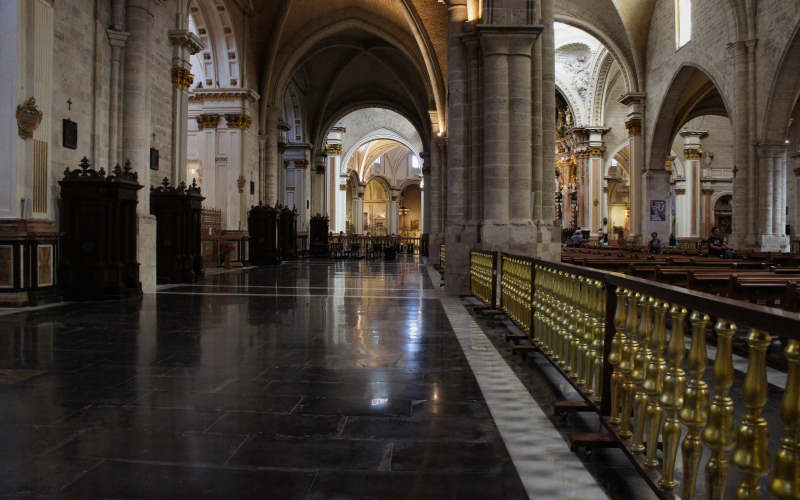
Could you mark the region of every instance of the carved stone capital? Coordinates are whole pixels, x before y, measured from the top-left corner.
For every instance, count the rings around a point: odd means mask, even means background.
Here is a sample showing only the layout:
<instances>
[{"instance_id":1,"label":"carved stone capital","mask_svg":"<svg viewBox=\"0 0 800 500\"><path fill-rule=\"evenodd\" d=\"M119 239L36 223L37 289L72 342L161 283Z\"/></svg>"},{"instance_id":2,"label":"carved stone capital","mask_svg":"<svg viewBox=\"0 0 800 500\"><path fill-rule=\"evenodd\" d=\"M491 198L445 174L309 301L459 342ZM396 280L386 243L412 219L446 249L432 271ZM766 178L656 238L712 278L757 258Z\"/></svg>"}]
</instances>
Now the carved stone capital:
<instances>
[{"instance_id":1,"label":"carved stone capital","mask_svg":"<svg viewBox=\"0 0 800 500\"><path fill-rule=\"evenodd\" d=\"M106 31L109 43L112 47L124 47L131 33L115 30L109 28Z\"/></svg>"},{"instance_id":2,"label":"carved stone capital","mask_svg":"<svg viewBox=\"0 0 800 500\"><path fill-rule=\"evenodd\" d=\"M198 115L195 119L200 129L213 129L217 128L220 119L220 115L214 114L201 114L203 115Z\"/></svg>"},{"instance_id":3,"label":"carved stone capital","mask_svg":"<svg viewBox=\"0 0 800 500\"><path fill-rule=\"evenodd\" d=\"M179 29L172 29L168 31L168 37L174 46L181 46L191 54L195 54L204 48L204 44L198 35L187 30Z\"/></svg>"},{"instance_id":4,"label":"carved stone capital","mask_svg":"<svg viewBox=\"0 0 800 500\"><path fill-rule=\"evenodd\" d=\"M593 157L595 158L602 157L606 149L604 146L590 146L587 151L587 153L590 158Z\"/></svg>"},{"instance_id":5,"label":"carved stone capital","mask_svg":"<svg viewBox=\"0 0 800 500\"><path fill-rule=\"evenodd\" d=\"M628 133L629 137L634 137L641 136L641 125L642 123L640 118L634 118L626 121L625 126Z\"/></svg>"},{"instance_id":6,"label":"carved stone capital","mask_svg":"<svg viewBox=\"0 0 800 500\"><path fill-rule=\"evenodd\" d=\"M337 155L341 155L342 151L342 144L326 144L326 150L327 154L333 156Z\"/></svg>"},{"instance_id":7,"label":"carved stone capital","mask_svg":"<svg viewBox=\"0 0 800 500\"><path fill-rule=\"evenodd\" d=\"M182 90L187 91L191 86L194 80L194 76L192 75L191 71L185 68L178 66L172 68L172 83L174 87Z\"/></svg>"},{"instance_id":8,"label":"carved stone capital","mask_svg":"<svg viewBox=\"0 0 800 500\"><path fill-rule=\"evenodd\" d=\"M249 115L243 114L224 114L226 122L228 128L236 128L245 130L249 129L249 128L252 123L252 119Z\"/></svg>"}]
</instances>

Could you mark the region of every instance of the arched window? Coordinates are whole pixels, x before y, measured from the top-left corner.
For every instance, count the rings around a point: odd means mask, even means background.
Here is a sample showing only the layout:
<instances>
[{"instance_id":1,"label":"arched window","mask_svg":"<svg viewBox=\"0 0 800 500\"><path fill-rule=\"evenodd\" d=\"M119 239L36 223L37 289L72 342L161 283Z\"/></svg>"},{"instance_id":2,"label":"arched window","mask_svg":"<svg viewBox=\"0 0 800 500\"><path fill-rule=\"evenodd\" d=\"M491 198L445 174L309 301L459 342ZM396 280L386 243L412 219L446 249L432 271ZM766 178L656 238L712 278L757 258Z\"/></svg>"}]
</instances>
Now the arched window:
<instances>
[{"instance_id":1,"label":"arched window","mask_svg":"<svg viewBox=\"0 0 800 500\"><path fill-rule=\"evenodd\" d=\"M692 29L692 9L691 0L675 0L675 15L676 37L676 50L688 43L691 39Z\"/></svg>"}]
</instances>

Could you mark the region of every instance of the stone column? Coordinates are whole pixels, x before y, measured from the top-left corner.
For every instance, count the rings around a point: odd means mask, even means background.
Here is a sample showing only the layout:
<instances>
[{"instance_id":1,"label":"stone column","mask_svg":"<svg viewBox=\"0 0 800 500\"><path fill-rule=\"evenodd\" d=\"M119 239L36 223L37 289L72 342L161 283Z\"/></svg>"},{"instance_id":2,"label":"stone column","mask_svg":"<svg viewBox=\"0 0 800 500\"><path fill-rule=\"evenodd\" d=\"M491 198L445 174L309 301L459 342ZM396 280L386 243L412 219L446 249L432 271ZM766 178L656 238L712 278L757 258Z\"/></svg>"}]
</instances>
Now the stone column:
<instances>
[{"instance_id":1,"label":"stone column","mask_svg":"<svg viewBox=\"0 0 800 500\"><path fill-rule=\"evenodd\" d=\"M111 48L111 66L109 90L109 145L108 166L112 166L124 163L120 157L121 115L122 104L121 99L121 89L122 57L123 51L130 33L121 30L121 24L116 29L108 28L107 34Z\"/></svg>"},{"instance_id":2,"label":"stone column","mask_svg":"<svg viewBox=\"0 0 800 500\"><path fill-rule=\"evenodd\" d=\"M759 239L762 251L777 252L785 252L789 250L785 231L786 191L786 161L788 146L784 144L759 144L757 148L758 158L758 191L759 195L758 206L758 221Z\"/></svg>"},{"instance_id":3,"label":"stone column","mask_svg":"<svg viewBox=\"0 0 800 500\"><path fill-rule=\"evenodd\" d=\"M474 245L477 239L474 229L467 227L469 185L467 179L469 133L468 120L468 70L466 49L460 38L464 30L468 16L466 0L448 0L448 150L445 175L447 179L440 184L447 190L444 240L447 247L447 259L445 273L445 282L449 289L457 293L465 293L468 286L468 259L470 246ZM471 235L468 229L472 229Z\"/></svg>"},{"instance_id":4,"label":"stone column","mask_svg":"<svg viewBox=\"0 0 800 500\"><path fill-rule=\"evenodd\" d=\"M541 205L541 211L535 217L538 233L534 255L541 259L559 262L561 249L561 229L555 221L556 213L554 192L556 184L555 175L555 98L555 54L553 22L554 18L554 0L540 0L541 14L540 22L543 27L539 43L541 56L540 65L534 67L533 78L537 83L533 90L540 89L541 123L541 154L535 157L542 159L540 163L534 163L534 177L541 180L541 193L536 194L536 199L541 201L536 203L537 208Z\"/></svg>"},{"instance_id":5,"label":"stone column","mask_svg":"<svg viewBox=\"0 0 800 500\"><path fill-rule=\"evenodd\" d=\"M310 173L310 190L309 197L311 202L310 209L310 217L318 214L325 215L325 179L326 163L327 157L318 153L314 160L314 167Z\"/></svg>"},{"instance_id":6,"label":"stone column","mask_svg":"<svg viewBox=\"0 0 800 500\"><path fill-rule=\"evenodd\" d=\"M794 210L794 216L790 223L793 229L793 235L795 240L800 240L800 152L796 152L791 155L792 163L791 165L794 176L794 190L792 199Z\"/></svg>"},{"instance_id":7,"label":"stone column","mask_svg":"<svg viewBox=\"0 0 800 500\"><path fill-rule=\"evenodd\" d=\"M423 236L427 235L430 239L431 225L431 208L432 204L431 187L432 176L431 159L431 154L426 151L419 154L422 161L422 173L423 177L422 186L422 225L421 232Z\"/></svg>"},{"instance_id":8,"label":"stone column","mask_svg":"<svg viewBox=\"0 0 800 500\"><path fill-rule=\"evenodd\" d=\"M353 205L352 210L352 222L355 234L363 234L363 226L364 222L363 220L364 198L365 185L359 184L356 188L356 192L357 196L352 200Z\"/></svg>"},{"instance_id":9,"label":"stone column","mask_svg":"<svg viewBox=\"0 0 800 500\"><path fill-rule=\"evenodd\" d=\"M201 159L204 172L203 181L203 196L205 196L204 205L209 208L222 209L225 205L224 201L226 193L223 186L217 186L216 145L216 130L220 120L220 116L216 114L203 114L195 117L198 127L202 133L202 150L203 154Z\"/></svg>"},{"instance_id":10,"label":"stone column","mask_svg":"<svg viewBox=\"0 0 800 500\"><path fill-rule=\"evenodd\" d=\"M520 253L530 253L536 240L536 231L533 224L531 203L532 181L531 60L532 47L542 28L538 26L516 26L478 25L484 60L484 117L485 123L483 151L484 155L484 214L482 243L484 247Z\"/></svg>"},{"instance_id":11,"label":"stone column","mask_svg":"<svg viewBox=\"0 0 800 500\"><path fill-rule=\"evenodd\" d=\"M643 237L645 213L646 208L643 202L644 190L642 179L645 168L645 146L642 131L642 126L644 115L645 93L629 93L620 97L618 102L628 107L625 123L629 138L630 159L629 163L630 181L629 201L630 199L629 239L642 243Z\"/></svg>"},{"instance_id":12,"label":"stone column","mask_svg":"<svg viewBox=\"0 0 800 500\"><path fill-rule=\"evenodd\" d=\"M137 208L138 226L137 251L137 259L140 265L140 279L144 293L155 291L156 277L156 218L149 213L149 190L150 182L149 159L151 120L149 97L150 77L149 63L152 57L151 45L153 16L148 9L150 0L128 0L126 8L127 28L129 34L125 54L124 103L123 125L122 160L130 162L144 188L139 192Z\"/></svg>"},{"instance_id":13,"label":"stone column","mask_svg":"<svg viewBox=\"0 0 800 500\"><path fill-rule=\"evenodd\" d=\"M428 262L432 264L439 264L439 246L443 241L443 230L444 226L443 222L445 199L445 191L443 188L442 178L446 165L443 158L442 150L444 146L440 145L445 141L440 137L431 138L432 147L430 157L430 167L431 173L429 177L425 179L425 188L429 194L430 202L429 250Z\"/></svg>"},{"instance_id":14,"label":"stone column","mask_svg":"<svg viewBox=\"0 0 800 500\"><path fill-rule=\"evenodd\" d=\"M388 204L387 225L388 234L395 235L399 234L399 207L400 191L395 189L390 189L390 200Z\"/></svg>"},{"instance_id":15,"label":"stone column","mask_svg":"<svg viewBox=\"0 0 800 500\"><path fill-rule=\"evenodd\" d=\"M246 167L246 161L244 147L245 136L252 122L252 118L245 113L225 114L226 126L230 129L236 129L232 135L231 147L232 151L232 163L231 167L238 176L236 181L239 195L237 204L232 204L231 207L238 205L238 208L235 219L227 219L231 222L235 222L238 230L246 230L247 226L247 217L249 192Z\"/></svg>"},{"instance_id":16,"label":"stone column","mask_svg":"<svg viewBox=\"0 0 800 500\"><path fill-rule=\"evenodd\" d=\"M279 165L283 165L279 161L278 140L279 130L278 126L279 116L279 109L271 105L266 112L265 137L265 168L263 192L261 197L266 205L273 206L278 202L278 173Z\"/></svg>"},{"instance_id":17,"label":"stone column","mask_svg":"<svg viewBox=\"0 0 800 500\"><path fill-rule=\"evenodd\" d=\"M601 186L603 179L603 167L605 148L602 137L611 129L604 127L588 127L586 130L588 134L588 159L586 167L586 181L584 187L586 191L586 204L585 208L586 216L584 229L590 229L592 236L602 236L602 225Z\"/></svg>"},{"instance_id":18,"label":"stone column","mask_svg":"<svg viewBox=\"0 0 800 500\"><path fill-rule=\"evenodd\" d=\"M193 76L191 70L190 56L200 51L204 46L202 40L195 34L183 28L170 30L168 36L174 48L173 53L172 81L173 87L173 124L172 153L171 178L176 185L187 180L186 161L188 146L187 142L188 132L188 91L193 82Z\"/></svg>"},{"instance_id":19,"label":"stone column","mask_svg":"<svg viewBox=\"0 0 800 500\"><path fill-rule=\"evenodd\" d=\"M703 203L701 189L702 161L702 147L701 140L709 134L704 130L682 130L680 133L684 140L684 164L687 190L686 194L689 199L690 214L689 217L689 237L708 237L703 231L702 223L703 219Z\"/></svg>"}]
</instances>

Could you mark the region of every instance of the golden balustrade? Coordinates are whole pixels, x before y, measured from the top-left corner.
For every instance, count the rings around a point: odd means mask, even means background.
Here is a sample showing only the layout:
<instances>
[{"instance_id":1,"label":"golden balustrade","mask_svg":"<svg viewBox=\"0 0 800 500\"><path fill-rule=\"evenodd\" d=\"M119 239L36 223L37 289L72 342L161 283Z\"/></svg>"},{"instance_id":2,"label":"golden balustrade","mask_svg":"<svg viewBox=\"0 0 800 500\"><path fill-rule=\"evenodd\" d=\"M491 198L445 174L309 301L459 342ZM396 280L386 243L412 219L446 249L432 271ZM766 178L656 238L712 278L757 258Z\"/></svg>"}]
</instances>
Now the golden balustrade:
<instances>
[{"instance_id":1,"label":"golden balustrade","mask_svg":"<svg viewBox=\"0 0 800 500\"><path fill-rule=\"evenodd\" d=\"M442 273L444 273L446 268L446 245L444 244L440 244L439 249L439 269L440 269Z\"/></svg>"},{"instance_id":2,"label":"golden balustrade","mask_svg":"<svg viewBox=\"0 0 800 500\"><path fill-rule=\"evenodd\" d=\"M764 498L767 494L780 499L800 499L800 315L700 293L619 274L560 263L553 263L503 254L500 286L503 309L530 334L531 343L550 361L600 415L603 424L659 498L728 498L747 499ZM769 428L764 414L768 399L766 351L774 337L783 338L788 377L780 405L781 429ZM733 338L745 336L749 349L743 386L734 388ZM715 338L716 350L710 361L706 338ZM746 408L737 422L734 407ZM776 452L770 457L770 435ZM676 460L679 448L683 459ZM728 472L732 465L739 473Z\"/></svg>"},{"instance_id":3,"label":"golden balustrade","mask_svg":"<svg viewBox=\"0 0 800 500\"><path fill-rule=\"evenodd\" d=\"M480 299L486 304L491 307L496 305L495 285L497 258L495 252L489 252L473 250L470 254L470 285L472 294Z\"/></svg>"}]
</instances>

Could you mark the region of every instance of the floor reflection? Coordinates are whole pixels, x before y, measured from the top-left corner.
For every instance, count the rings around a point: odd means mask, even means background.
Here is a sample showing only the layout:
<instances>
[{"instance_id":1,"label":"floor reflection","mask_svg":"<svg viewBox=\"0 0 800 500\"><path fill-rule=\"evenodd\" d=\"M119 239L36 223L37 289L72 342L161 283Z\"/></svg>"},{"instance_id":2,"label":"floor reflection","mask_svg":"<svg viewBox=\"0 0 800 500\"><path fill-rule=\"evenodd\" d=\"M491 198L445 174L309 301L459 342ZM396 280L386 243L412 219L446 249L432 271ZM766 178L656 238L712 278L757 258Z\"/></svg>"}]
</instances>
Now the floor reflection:
<instances>
[{"instance_id":1,"label":"floor reflection","mask_svg":"<svg viewBox=\"0 0 800 500\"><path fill-rule=\"evenodd\" d=\"M81 498L200 496L204 497L261 496L269 490L275 498L324 498L338 496L481 498L525 498L524 491L440 303L420 262L411 259L400 262L298 262L216 275L196 284L167 287L140 300L81 303L0 317L0 373L19 374L0 379L0 430L6 438L0 441L0 495L62 495ZM224 491L212 484L225 483Z\"/></svg>"}]
</instances>

